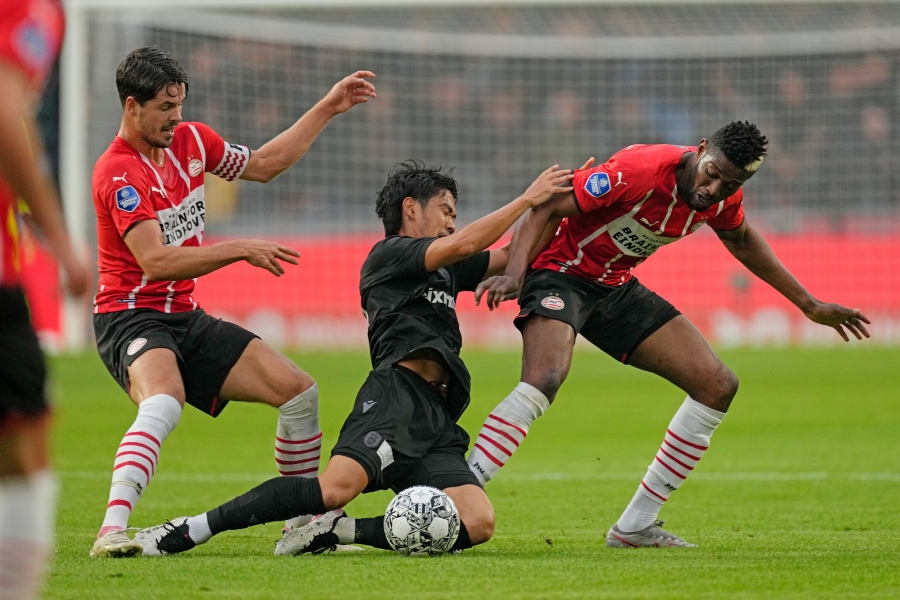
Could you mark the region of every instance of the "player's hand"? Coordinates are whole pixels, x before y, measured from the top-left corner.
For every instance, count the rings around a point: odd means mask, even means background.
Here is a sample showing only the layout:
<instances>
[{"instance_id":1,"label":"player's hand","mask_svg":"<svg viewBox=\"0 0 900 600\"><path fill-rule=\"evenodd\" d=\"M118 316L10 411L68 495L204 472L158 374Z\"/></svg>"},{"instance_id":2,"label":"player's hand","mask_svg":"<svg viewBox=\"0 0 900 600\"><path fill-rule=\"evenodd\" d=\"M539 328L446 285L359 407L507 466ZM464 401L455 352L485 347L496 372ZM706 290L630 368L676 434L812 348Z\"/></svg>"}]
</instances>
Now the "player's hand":
<instances>
[{"instance_id":1,"label":"player's hand","mask_svg":"<svg viewBox=\"0 0 900 600\"><path fill-rule=\"evenodd\" d=\"M583 170L587 169L591 167L595 159L594 157L590 157L578 170Z\"/></svg>"},{"instance_id":2,"label":"player's hand","mask_svg":"<svg viewBox=\"0 0 900 600\"><path fill-rule=\"evenodd\" d=\"M88 264L73 252L60 257L60 263L64 273L64 286L68 293L74 297L79 297L83 295L87 292L90 282L91 275Z\"/></svg>"},{"instance_id":3,"label":"player's hand","mask_svg":"<svg viewBox=\"0 0 900 600\"><path fill-rule=\"evenodd\" d=\"M357 71L357 72L339 81L324 98L323 102L330 107L335 115L345 112L357 104L367 102L369 98L376 98L375 86L364 78L374 78L375 74L369 71Z\"/></svg>"},{"instance_id":4,"label":"player's hand","mask_svg":"<svg viewBox=\"0 0 900 600\"><path fill-rule=\"evenodd\" d=\"M279 277L285 273L281 262L297 265L300 253L292 249L271 241L259 240L244 240L243 246L246 254L244 260L254 266L265 269Z\"/></svg>"},{"instance_id":5,"label":"player's hand","mask_svg":"<svg viewBox=\"0 0 900 600\"><path fill-rule=\"evenodd\" d=\"M554 165L542 173L529 187L521 197L525 199L531 208L541 205L555 195L570 192L574 189L568 185L574 176L571 170L560 170L558 165Z\"/></svg>"},{"instance_id":6,"label":"player's hand","mask_svg":"<svg viewBox=\"0 0 900 600\"><path fill-rule=\"evenodd\" d=\"M477 287L475 293L475 305L479 306L483 294L487 291L486 302L487 306L490 311L499 306L502 301L511 300L517 298L521 287L521 283L518 279L504 275L491 277L481 282Z\"/></svg>"},{"instance_id":7,"label":"player's hand","mask_svg":"<svg viewBox=\"0 0 900 600\"><path fill-rule=\"evenodd\" d=\"M870 335L864 324L870 324L870 320L857 309L850 309L834 303L817 302L815 306L804 313L809 319L817 323L834 328L844 341L850 342L844 327L860 340L864 337L869 339Z\"/></svg>"}]
</instances>

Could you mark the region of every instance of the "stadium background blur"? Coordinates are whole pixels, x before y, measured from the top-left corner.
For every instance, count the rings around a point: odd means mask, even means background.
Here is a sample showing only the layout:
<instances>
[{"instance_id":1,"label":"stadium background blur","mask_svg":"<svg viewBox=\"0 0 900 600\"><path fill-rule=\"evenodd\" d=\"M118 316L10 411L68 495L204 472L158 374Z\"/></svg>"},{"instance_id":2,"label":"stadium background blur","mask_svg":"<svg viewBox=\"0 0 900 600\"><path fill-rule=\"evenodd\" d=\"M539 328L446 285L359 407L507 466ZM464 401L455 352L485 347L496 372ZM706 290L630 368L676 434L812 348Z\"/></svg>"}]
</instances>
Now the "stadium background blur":
<instances>
[{"instance_id":1,"label":"stadium background blur","mask_svg":"<svg viewBox=\"0 0 900 600\"><path fill-rule=\"evenodd\" d=\"M746 187L747 214L794 273L816 296L860 308L873 319L871 340L823 349L773 346L841 344L835 332L812 324L734 260L706 227L637 268L637 277L681 308L712 340L741 379L741 392L709 456L665 513L680 533L702 545L692 552L609 552L602 541L647 465L680 392L664 381L580 350L559 400L489 490L498 518L497 534L489 544L448 560L416 562L377 551L291 562L271 559L278 523L233 533L186 556L158 561L96 561L86 556L106 503L112 455L135 411L97 358L87 305L61 305L56 268L33 240L28 245L27 285L37 325L48 350L81 350L51 359L56 426L54 460L62 481L56 550L45 598L107 598L139 594L146 598L283 598L286 590L322 598L476 597L545 598L898 597L898 406L900 326L900 174L900 5L896 2L621 2L605 0L477 3L469 0L159 0L143 9L119 0L65 0L69 19L60 96L49 95L42 112L52 162L56 162L70 228L96 262L95 218L88 185L94 163L116 133L121 112L114 85L115 67L130 50L149 43L163 46L184 64L191 82L184 118L208 122L228 140L256 147L292 123L339 78L361 67L377 72L378 99L332 121L300 163L268 185L208 179L207 240L254 235L282 239L303 253L302 263L280 279L240 263L201 279L196 297L211 314L235 320L277 344L321 383L324 447L330 447L369 365L357 288L359 266L381 229L374 213L374 196L397 160L417 158L454 167L461 183L460 226L519 194L540 170L555 162L575 166L592 154L600 161L631 143L693 144L733 118L755 121L771 141L769 157ZM161 468L132 519L136 527L207 509L272 476L272 413L256 406L233 405L216 421L190 410L169 440ZM519 377L519 335L511 325L514 302L489 315L464 294L458 302L475 392L461 424L472 434ZM365 495L349 507L353 515L378 514L392 495Z\"/></svg>"},{"instance_id":2,"label":"stadium background blur","mask_svg":"<svg viewBox=\"0 0 900 600\"><path fill-rule=\"evenodd\" d=\"M756 122L772 143L767 161L745 188L748 218L767 235L780 257L815 295L860 308L873 319L874 343L900 344L900 190L900 6L896 3L677 3L617 5L606 2L478 7L466 2L270 2L265 4L232 2L163 2L157 10L144 10L105 0L69 1L71 68L87 78L63 88L63 98L84 108L84 136L64 141L62 190L72 227L96 257L93 211L87 177L66 177L73 171L87 173L115 134L121 113L114 85L115 67L130 49L158 43L185 66L191 86L183 117L208 123L230 141L257 147L291 124L340 77L361 67L377 72L378 100L332 122L299 165L266 186L244 182L229 184L208 176L207 240L244 236L280 238L303 253L301 265L279 280L241 263L204 277L195 296L208 311L243 324L278 346L306 348L364 346L365 330L357 293L358 269L372 242L382 234L374 212L374 197L394 163L411 157L454 168L461 185L459 213L462 225L518 195L539 171L554 163L573 167L592 155L600 162L629 143L692 144L734 118ZM724 346L837 343L837 335L814 325L727 255L712 233L706 230L662 251L636 270L637 277L681 308L713 340ZM60 310L52 263L33 247L29 286L41 336L50 349L91 345L90 320ZM516 306L508 302L498 317L476 309L466 297L459 303L466 340L477 345L517 345L519 336L509 321ZM54 102L43 111L53 132Z\"/></svg>"}]
</instances>

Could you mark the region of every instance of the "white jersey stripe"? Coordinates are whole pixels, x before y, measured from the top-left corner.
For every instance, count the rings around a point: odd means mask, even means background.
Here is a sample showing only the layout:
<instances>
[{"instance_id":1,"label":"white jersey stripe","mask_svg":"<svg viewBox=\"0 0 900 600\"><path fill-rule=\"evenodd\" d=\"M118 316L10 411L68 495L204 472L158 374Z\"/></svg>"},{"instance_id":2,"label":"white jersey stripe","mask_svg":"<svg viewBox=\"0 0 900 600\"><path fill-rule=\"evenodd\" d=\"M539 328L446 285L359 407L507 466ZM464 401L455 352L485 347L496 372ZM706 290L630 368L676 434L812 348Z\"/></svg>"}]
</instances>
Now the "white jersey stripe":
<instances>
[{"instance_id":1,"label":"white jersey stripe","mask_svg":"<svg viewBox=\"0 0 900 600\"><path fill-rule=\"evenodd\" d=\"M578 243L579 250L575 259L568 261L565 265L560 268L560 272L564 273L569 267L579 265L584 257L583 248L595 240L600 236L607 231L608 224L598 229ZM633 217L652 194L654 190L650 190L640 202L634 206L628 214L629 217Z\"/></svg>"},{"instance_id":2,"label":"white jersey stripe","mask_svg":"<svg viewBox=\"0 0 900 600\"><path fill-rule=\"evenodd\" d=\"M156 169L145 155L139 153L140 156L145 163L146 163L150 170L155 176L159 185L159 189L161 194L164 198L168 199L168 195L165 189L165 186L159 174Z\"/></svg>"},{"instance_id":3,"label":"white jersey stripe","mask_svg":"<svg viewBox=\"0 0 900 600\"><path fill-rule=\"evenodd\" d=\"M96 296L95 294L93 302L94 308L93 313L95 314L99 314L99 306L97 302L97 296L105 290L105 284L101 284L100 287L99 292Z\"/></svg>"},{"instance_id":4,"label":"white jersey stripe","mask_svg":"<svg viewBox=\"0 0 900 600\"><path fill-rule=\"evenodd\" d=\"M580 264L583 257L583 247L593 241L607 231L607 225L605 225L595 231L589 236L577 244L579 249L575 258L575 259L568 261L565 265L560 268L560 272L563 273L570 267Z\"/></svg>"},{"instance_id":5,"label":"white jersey stripe","mask_svg":"<svg viewBox=\"0 0 900 600\"><path fill-rule=\"evenodd\" d=\"M677 201L677 186L672 190L672 196L673 200L669 206L665 217L659 229L656 233L658 235L662 234L664 231L668 221L671 216L674 207Z\"/></svg>"},{"instance_id":6,"label":"white jersey stripe","mask_svg":"<svg viewBox=\"0 0 900 600\"><path fill-rule=\"evenodd\" d=\"M201 155L201 159L203 163L205 172L206 168L206 154L205 147L199 134L195 126L190 124L189 127L193 133L196 141L200 150Z\"/></svg>"},{"instance_id":7,"label":"white jersey stripe","mask_svg":"<svg viewBox=\"0 0 900 600\"><path fill-rule=\"evenodd\" d=\"M190 180L172 151L168 147L165 151L176 168L179 174L184 181L189 191L191 187Z\"/></svg>"},{"instance_id":8,"label":"white jersey stripe","mask_svg":"<svg viewBox=\"0 0 900 600\"><path fill-rule=\"evenodd\" d=\"M147 275L143 273L142 279L140 285L136 286L129 295L128 309L134 309L137 301L136 295L143 287L147 285L148 279Z\"/></svg>"},{"instance_id":9,"label":"white jersey stripe","mask_svg":"<svg viewBox=\"0 0 900 600\"><path fill-rule=\"evenodd\" d=\"M725 202L724 200L719 203L715 216L717 216L720 214L724 207Z\"/></svg>"},{"instance_id":10,"label":"white jersey stripe","mask_svg":"<svg viewBox=\"0 0 900 600\"><path fill-rule=\"evenodd\" d=\"M692 210L691 211L687 219L684 227L680 237L684 237L686 235L688 228L691 224L691 222L696 213L696 211Z\"/></svg>"},{"instance_id":11,"label":"white jersey stripe","mask_svg":"<svg viewBox=\"0 0 900 600\"><path fill-rule=\"evenodd\" d=\"M615 262L619 260L623 255L622 253L618 253L615 257L608 261L604 266L606 268L606 272L597 280L601 283L603 283L603 281L606 277L611 271L611 265Z\"/></svg>"},{"instance_id":12,"label":"white jersey stripe","mask_svg":"<svg viewBox=\"0 0 900 600\"><path fill-rule=\"evenodd\" d=\"M169 292L166 297L165 309L165 313L170 313L171 309L172 299L175 291L174 287L177 281L173 280L167 288Z\"/></svg>"}]
</instances>

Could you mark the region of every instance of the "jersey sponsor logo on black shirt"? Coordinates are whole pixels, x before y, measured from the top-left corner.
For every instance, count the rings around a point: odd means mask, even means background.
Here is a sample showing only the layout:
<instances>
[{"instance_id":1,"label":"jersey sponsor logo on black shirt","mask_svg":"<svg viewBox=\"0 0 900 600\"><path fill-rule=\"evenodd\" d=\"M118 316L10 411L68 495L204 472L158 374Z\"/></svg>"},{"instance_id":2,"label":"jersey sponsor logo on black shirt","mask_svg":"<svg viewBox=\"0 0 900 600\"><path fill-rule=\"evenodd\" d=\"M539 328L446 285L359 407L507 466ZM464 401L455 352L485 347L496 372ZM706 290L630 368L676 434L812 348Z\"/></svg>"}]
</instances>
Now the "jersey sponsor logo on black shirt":
<instances>
[{"instance_id":1,"label":"jersey sponsor logo on black shirt","mask_svg":"<svg viewBox=\"0 0 900 600\"><path fill-rule=\"evenodd\" d=\"M434 304L443 304L454 310L455 308L455 299L449 294L443 291L430 289L423 296L430 302Z\"/></svg>"}]
</instances>

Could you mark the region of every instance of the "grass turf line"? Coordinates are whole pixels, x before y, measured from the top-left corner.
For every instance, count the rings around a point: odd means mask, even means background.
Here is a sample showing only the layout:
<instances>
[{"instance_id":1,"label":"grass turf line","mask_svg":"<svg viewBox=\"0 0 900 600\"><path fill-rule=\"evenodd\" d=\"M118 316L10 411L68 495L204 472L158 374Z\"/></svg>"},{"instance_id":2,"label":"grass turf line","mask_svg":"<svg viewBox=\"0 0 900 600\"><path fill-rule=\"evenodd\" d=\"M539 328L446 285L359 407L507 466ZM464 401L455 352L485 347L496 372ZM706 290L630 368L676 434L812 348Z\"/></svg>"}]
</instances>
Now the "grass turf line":
<instances>
[{"instance_id":1,"label":"grass turf line","mask_svg":"<svg viewBox=\"0 0 900 600\"><path fill-rule=\"evenodd\" d=\"M700 549L620 551L605 548L605 533L629 500L684 394L657 377L621 366L599 352L579 351L555 406L534 425L526 442L488 490L497 513L497 531L492 542L457 556L415 561L373 549L359 554L275 559L271 554L281 526L276 524L228 533L185 555L143 560L91 560L87 554L104 512L114 451L136 412L95 355L56 358L52 362L57 411L55 456L63 487L59 508L58 548L44 597L51 599L125 598L161 599L226 598L671 598L900 598L900 515L896 509L900 485L900 404L900 351L880 348L723 352L723 357L741 379L741 390L703 462L661 513L673 532L701 545ZM203 512L275 474L273 455L275 412L267 407L231 404L216 421L189 408L163 449L158 474L133 516L133 525L148 526L172 517ZM320 383L324 448L330 448L370 366L365 353L317 353L291 356ZM473 375L473 402L460 423L474 436L489 411L518 382L519 353L464 352ZM347 508L355 516L370 516L382 512L392 495L386 492L360 497Z\"/></svg>"}]
</instances>

